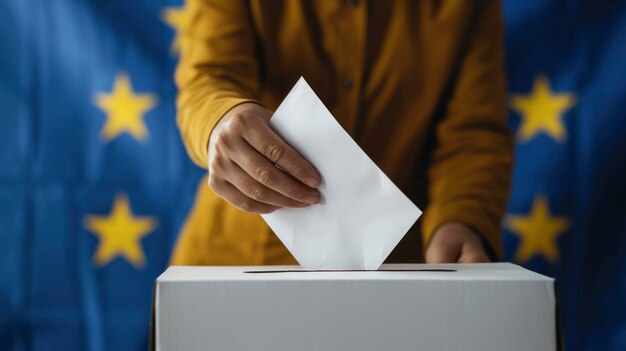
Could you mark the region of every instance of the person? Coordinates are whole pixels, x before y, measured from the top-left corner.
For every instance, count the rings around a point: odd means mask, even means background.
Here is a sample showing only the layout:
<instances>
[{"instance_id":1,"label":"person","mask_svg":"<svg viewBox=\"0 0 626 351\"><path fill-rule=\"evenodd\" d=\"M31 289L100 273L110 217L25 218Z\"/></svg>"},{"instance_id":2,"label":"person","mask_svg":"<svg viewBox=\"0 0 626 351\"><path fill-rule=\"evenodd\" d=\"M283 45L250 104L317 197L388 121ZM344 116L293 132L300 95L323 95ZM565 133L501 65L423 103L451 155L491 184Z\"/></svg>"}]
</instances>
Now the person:
<instances>
[{"instance_id":1,"label":"person","mask_svg":"<svg viewBox=\"0 0 626 351\"><path fill-rule=\"evenodd\" d=\"M338 121L391 180L425 212L390 256L388 262L486 262L500 258L500 224L508 197L512 159L512 135L506 123L506 109L501 8L498 0L453 1L281 0L187 0L187 25L181 36L181 55L175 78L179 88L177 122L186 148L192 160L209 172L198 189L196 200L178 239L171 261L172 265L247 265L292 264L297 263L258 215L282 208L302 208L316 205L321 196L316 189L322 179L315 168L267 126L273 112L300 76L305 78Z\"/></svg>"}]
</instances>

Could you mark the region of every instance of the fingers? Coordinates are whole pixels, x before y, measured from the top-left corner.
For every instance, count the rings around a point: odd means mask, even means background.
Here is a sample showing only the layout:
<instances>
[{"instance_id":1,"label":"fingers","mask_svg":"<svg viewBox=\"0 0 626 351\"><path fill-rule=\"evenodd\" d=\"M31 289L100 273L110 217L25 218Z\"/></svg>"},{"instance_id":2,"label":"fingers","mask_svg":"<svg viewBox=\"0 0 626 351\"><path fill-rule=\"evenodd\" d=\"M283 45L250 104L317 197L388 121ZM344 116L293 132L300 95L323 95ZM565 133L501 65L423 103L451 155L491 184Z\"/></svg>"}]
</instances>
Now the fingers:
<instances>
[{"instance_id":1,"label":"fingers","mask_svg":"<svg viewBox=\"0 0 626 351\"><path fill-rule=\"evenodd\" d=\"M440 243L432 242L427 249L425 254L425 258L427 263L455 263L459 257L460 253L460 247L456 245L447 245L444 243Z\"/></svg>"},{"instance_id":2,"label":"fingers","mask_svg":"<svg viewBox=\"0 0 626 351\"><path fill-rule=\"evenodd\" d=\"M225 181L221 181L214 178L209 177L209 185L214 192L238 208L244 211L254 213L270 213L279 208L279 207L257 201L245 195L233 185Z\"/></svg>"},{"instance_id":3,"label":"fingers","mask_svg":"<svg viewBox=\"0 0 626 351\"><path fill-rule=\"evenodd\" d=\"M272 113L256 104L247 103L236 106L226 114L214 128L209 138L207 164L209 171L209 185L217 195L244 211L266 213L281 207L304 207L320 202L320 193L313 188L318 186L321 178L315 169L308 162L271 130L267 122Z\"/></svg>"},{"instance_id":4,"label":"fingers","mask_svg":"<svg viewBox=\"0 0 626 351\"><path fill-rule=\"evenodd\" d=\"M480 237L478 234L464 224L456 222L448 222L440 226L433 235L425 253L425 258L427 263L471 263L490 262Z\"/></svg>"},{"instance_id":5,"label":"fingers","mask_svg":"<svg viewBox=\"0 0 626 351\"><path fill-rule=\"evenodd\" d=\"M481 263L490 262L490 260L482 246L482 242L477 245L473 242L469 242L464 244L461 251L461 254L457 261L459 263Z\"/></svg>"},{"instance_id":6,"label":"fingers","mask_svg":"<svg viewBox=\"0 0 626 351\"><path fill-rule=\"evenodd\" d=\"M320 195L316 190L306 186L289 175L280 170L273 164L260 154L242 139L242 145L238 148L238 152L234 155L233 160L248 175L261 184L277 193L294 200L298 203L313 204L320 202Z\"/></svg>"},{"instance_id":7,"label":"fingers","mask_svg":"<svg viewBox=\"0 0 626 351\"><path fill-rule=\"evenodd\" d=\"M238 189L242 193L255 201L279 207L295 207L295 208L308 206L310 203L301 202L285 196L271 189L254 179L236 164L232 162L229 162L225 170L229 175L228 181Z\"/></svg>"},{"instance_id":8,"label":"fingers","mask_svg":"<svg viewBox=\"0 0 626 351\"><path fill-rule=\"evenodd\" d=\"M460 247L451 242L450 244L441 244L429 247L425 254L426 262L431 263L479 263L490 262L490 261L484 250L481 246L476 247L473 243L465 243Z\"/></svg>"},{"instance_id":9,"label":"fingers","mask_svg":"<svg viewBox=\"0 0 626 351\"><path fill-rule=\"evenodd\" d=\"M281 139L266 123L257 120L256 124L245 130L243 134L244 139L256 150L270 161L286 171L289 174L301 182L313 188L319 186L321 179L320 175L310 163L296 151Z\"/></svg>"}]
</instances>

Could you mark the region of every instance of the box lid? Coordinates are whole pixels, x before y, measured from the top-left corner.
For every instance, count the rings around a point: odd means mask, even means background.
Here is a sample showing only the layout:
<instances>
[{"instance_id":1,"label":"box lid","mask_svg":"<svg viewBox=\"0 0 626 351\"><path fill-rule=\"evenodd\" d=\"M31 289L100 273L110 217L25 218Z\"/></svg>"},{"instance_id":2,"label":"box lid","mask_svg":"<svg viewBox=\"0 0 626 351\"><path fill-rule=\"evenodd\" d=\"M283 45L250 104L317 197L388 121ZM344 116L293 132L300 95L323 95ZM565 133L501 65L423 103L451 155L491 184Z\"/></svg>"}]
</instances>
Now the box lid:
<instances>
[{"instance_id":1,"label":"box lid","mask_svg":"<svg viewBox=\"0 0 626 351\"><path fill-rule=\"evenodd\" d=\"M371 271L365 270L320 270L316 271L304 270L297 266L171 266L162 275L158 277L157 282L182 281L241 280L262 280L266 281L283 280L464 280L487 281L503 280L524 281L553 281L553 279L528 270L511 263L480 263L476 264L384 264L380 270Z\"/></svg>"}]
</instances>

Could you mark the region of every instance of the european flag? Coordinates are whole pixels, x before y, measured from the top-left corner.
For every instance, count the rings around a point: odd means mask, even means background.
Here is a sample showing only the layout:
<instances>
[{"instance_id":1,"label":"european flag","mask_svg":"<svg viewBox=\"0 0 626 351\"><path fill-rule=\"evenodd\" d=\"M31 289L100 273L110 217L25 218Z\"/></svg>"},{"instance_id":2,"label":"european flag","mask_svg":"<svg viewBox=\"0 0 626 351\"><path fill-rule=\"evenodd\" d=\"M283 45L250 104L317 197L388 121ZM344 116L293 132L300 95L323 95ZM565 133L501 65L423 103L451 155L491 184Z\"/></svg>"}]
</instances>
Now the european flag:
<instances>
[{"instance_id":1,"label":"european flag","mask_svg":"<svg viewBox=\"0 0 626 351\"><path fill-rule=\"evenodd\" d=\"M178 231L191 206L202 171L192 165L184 151L175 123L173 73L178 51L177 33L185 26L186 12L181 0L4 0L0 1L0 263L0 350L145 350L147 346L153 281L165 268ZM567 350L626 350L626 98L626 1L548 0L504 0L510 123L517 135L516 160L511 201L502 227L506 258L556 278Z\"/></svg>"},{"instance_id":2,"label":"european flag","mask_svg":"<svg viewBox=\"0 0 626 351\"><path fill-rule=\"evenodd\" d=\"M177 232L191 204L201 173L189 160L183 149L175 122L173 71L176 61L174 37L181 24L182 5L181 1L75 0L5 0L0 3L0 103L2 117L0 121L0 350L146 350L153 281L166 267Z\"/></svg>"},{"instance_id":3,"label":"european flag","mask_svg":"<svg viewBox=\"0 0 626 351\"><path fill-rule=\"evenodd\" d=\"M626 350L626 227L626 34L626 2L607 0L530 1L509 0L504 2L506 36L510 121L517 135L516 156L513 178L514 183L503 233L506 257L529 268L556 278L557 291L567 350Z\"/></svg>"}]
</instances>

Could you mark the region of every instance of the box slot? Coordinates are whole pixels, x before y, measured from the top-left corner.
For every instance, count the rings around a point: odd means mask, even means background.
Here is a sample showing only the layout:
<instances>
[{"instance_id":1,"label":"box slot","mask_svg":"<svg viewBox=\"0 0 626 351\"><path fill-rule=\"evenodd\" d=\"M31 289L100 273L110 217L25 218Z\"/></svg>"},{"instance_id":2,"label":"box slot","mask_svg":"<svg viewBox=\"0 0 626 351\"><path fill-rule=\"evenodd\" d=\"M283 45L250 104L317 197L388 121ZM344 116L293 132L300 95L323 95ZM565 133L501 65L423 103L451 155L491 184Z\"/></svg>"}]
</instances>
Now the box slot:
<instances>
[{"instance_id":1,"label":"box slot","mask_svg":"<svg viewBox=\"0 0 626 351\"><path fill-rule=\"evenodd\" d=\"M313 270L308 270L288 269L286 270L256 270L244 271L244 273L252 273L256 274L261 273L307 273L330 272L445 272L443 273L451 272L455 272L458 270L452 269L393 269L371 270L347 270L339 269L335 270L331 269Z\"/></svg>"}]
</instances>

